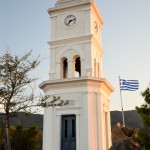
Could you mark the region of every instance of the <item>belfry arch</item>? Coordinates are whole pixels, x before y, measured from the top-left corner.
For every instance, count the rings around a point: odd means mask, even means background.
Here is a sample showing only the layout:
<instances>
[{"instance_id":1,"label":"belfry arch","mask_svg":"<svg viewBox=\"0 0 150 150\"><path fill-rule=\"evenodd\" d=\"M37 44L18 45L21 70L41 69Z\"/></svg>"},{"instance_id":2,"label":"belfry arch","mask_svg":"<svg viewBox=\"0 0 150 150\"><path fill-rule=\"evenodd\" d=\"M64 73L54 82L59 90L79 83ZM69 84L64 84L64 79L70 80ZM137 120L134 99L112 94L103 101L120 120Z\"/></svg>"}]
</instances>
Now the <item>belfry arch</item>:
<instances>
[{"instance_id":1,"label":"belfry arch","mask_svg":"<svg viewBox=\"0 0 150 150\"><path fill-rule=\"evenodd\" d=\"M80 52L83 50L78 46L79 47L73 46L72 49L68 47L63 48L62 50L61 48L57 55L56 59L57 69L56 68L57 72L57 79L61 79L70 78L79 77L83 76L83 71L85 75L85 69L83 68L84 66L82 68L82 63L84 63L85 58L83 57L85 57L83 52ZM81 60L82 57L82 62Z\"/></svg>"},{"instance_id":2,"label":"belfry arch","mask_svg":"<svg viewBox=\"0 0 150 150\"><path fill-rule=\"evenodd\" d=\"M81 63L80 56L76 55L78 56L74 56L73 61L73 71L74 77L81 77Z\"/></svg>"},{"instance_id":3,"label":"belfry arch","mask_svg":"<svg viewBox=\"0 0 150 150\"><path fill-rule=\"evenodd\" d=\"M65 57L61 59L61 74L62 78L67 78L68 76L68 61L66 57Z\"/></svg>"}]
</instances>

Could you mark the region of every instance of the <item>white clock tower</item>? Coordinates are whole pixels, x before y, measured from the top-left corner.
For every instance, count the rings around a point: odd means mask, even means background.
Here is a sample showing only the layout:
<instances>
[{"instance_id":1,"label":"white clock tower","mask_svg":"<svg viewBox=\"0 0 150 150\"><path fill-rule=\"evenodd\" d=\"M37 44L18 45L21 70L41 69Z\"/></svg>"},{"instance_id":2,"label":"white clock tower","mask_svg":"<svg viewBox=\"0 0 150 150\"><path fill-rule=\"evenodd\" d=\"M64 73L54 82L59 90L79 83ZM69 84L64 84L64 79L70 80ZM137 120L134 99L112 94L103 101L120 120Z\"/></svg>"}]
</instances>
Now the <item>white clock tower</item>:
<instances>
[{"instance_id":1,"label":"white clock tower","mask_svg":"<svg viewBox=\"0 0 150 150\"><path fill-rule=\"evenodd\" d=\"M49 80L40 84L40 87L46 95L59 96L64 100L69 100L69 104L61 107L49 108L45 108L44 116L43 150L108 150L111 145L110 111L109 105L110 101L109 97L114 90L110 83L102 75L102 59L103 51L101 41L101 31L103 23L103 20L94 1L95 0L57 0L54 8L47 9L51 20L51 39L49 43L50 47L50 67Z\"/></svg>"}]
</instances>

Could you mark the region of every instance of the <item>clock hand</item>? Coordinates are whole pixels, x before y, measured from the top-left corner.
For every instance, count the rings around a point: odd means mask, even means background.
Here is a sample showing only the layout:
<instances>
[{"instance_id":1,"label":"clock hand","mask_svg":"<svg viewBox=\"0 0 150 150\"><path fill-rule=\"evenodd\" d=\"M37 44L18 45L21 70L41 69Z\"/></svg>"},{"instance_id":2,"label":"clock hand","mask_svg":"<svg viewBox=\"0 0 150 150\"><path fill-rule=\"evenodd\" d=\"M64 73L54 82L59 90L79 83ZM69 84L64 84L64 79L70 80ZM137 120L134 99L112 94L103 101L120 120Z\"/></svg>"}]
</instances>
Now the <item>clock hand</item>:
<instances>
[{"instance_id":1,"label":"clock hand","mask_svg":"<svg viewBox=\"0 0 150 150\"><path fill-rule=\"evenodd\" d=\"M72 21L76 21L76 18L75 18L71 20L70 19L67 25L69 25Z\"/></svg>"},{"instance_id":2,"label":"clock hand","mask_svg":"<svg viewBox=\"0 0 150 150\"><path fill-rule=\"evenodd\" d=\"M68 25L74 20L69 20L68 24L66 25Z\"/></svg>"}]
</instances>

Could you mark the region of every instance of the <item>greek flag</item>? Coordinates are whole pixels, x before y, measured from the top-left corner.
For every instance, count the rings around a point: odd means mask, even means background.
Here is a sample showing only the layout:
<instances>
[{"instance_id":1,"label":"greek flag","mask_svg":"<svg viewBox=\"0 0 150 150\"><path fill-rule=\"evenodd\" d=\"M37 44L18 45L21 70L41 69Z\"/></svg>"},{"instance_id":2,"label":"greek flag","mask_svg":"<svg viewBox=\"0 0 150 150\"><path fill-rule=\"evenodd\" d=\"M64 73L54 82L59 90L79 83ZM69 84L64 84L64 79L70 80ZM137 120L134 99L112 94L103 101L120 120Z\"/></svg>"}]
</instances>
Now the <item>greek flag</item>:
<instances>
[{"instance_id":1,"label":"greek flag","mask_svg":"<svg viewBox=\"0 0 150 150\"><path fill-rule=\"evenodd\" d=\"M139 86L138 80L128 80L120 79L120 90L124 90L133 91L138 90Z\"/></svg>"}]
</instances>

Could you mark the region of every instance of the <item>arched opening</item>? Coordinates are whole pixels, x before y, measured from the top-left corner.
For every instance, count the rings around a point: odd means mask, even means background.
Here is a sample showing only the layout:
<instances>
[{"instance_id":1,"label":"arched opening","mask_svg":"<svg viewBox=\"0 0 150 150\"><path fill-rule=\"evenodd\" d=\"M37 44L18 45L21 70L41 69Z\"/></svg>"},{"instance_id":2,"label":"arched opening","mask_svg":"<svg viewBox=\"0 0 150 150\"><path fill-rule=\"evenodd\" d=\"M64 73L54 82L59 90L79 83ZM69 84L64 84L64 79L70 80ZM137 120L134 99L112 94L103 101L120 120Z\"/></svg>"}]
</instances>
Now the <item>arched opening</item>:
<instances>
[{"instance_id":1,"label":"arched opening","mask_svg":"<svg viewBox=\"0 0 150 150\"><path fill-rule=\"evenodd\" d=\"M74 60L75 64L74 63L75 67L74 66L75 69L75 77L81 77L81 64L80 57L76 57Z\"/></svg>"},{"instance_id":2,"label":"arched opening","mask_svg":"<svg viewBox=\"0 0 150 150\"><path fill-rule=\"evenodd\" d=\"M96 77L96 59L94 59L94 77Z\"/></svg>"},{"instance_id":3,"label":"arched opening","mask_svg":"<svg viewBox=\"0 0 150 150\"><path fill-rule=\"evenodd\" d=\"M68 76L68 65L67 58L64 58L62 62L62 66L63 64L62 68L63 78L67 78Z\"/></svg>"},{"instance_id":4,"label":"arched opening","mask_svg":"<svg viewBox=\"0 0 150 150\"><path fill-rule=\"evenodd\" d=\"M99 62L97 66L98 78L100 77L100 69Z\"/></svg>"}]
</instances>

